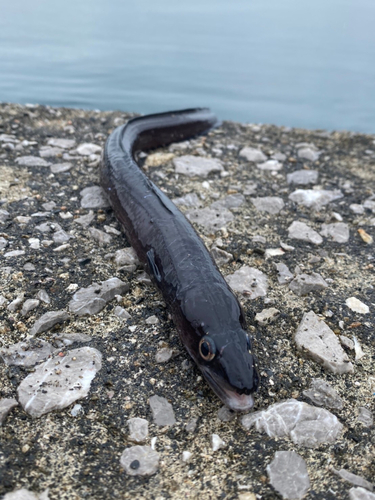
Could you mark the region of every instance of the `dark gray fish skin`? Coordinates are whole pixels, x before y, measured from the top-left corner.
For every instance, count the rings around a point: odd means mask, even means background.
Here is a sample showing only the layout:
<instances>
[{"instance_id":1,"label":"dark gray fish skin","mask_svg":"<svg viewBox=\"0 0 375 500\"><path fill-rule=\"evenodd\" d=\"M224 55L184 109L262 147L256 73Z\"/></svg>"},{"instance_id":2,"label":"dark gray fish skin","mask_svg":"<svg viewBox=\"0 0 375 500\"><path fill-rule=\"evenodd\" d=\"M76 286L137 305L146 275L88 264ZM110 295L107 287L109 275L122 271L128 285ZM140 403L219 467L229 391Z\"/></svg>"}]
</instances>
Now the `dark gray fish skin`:
<instances>
[{"instance_id":1,"label":"dark gray fish skin","mask_svg":"<svg viewBox=\"0 0 375 500\"><path fill-rule=\"evenodd\" d=\"M144 151L167 145L173 142L185 140L206 132L217 123L216 117L207 109L191 109L145 116L131 120L126 124L115 129L106 142L101 167L101 183L108 196L116 217L120 222L129 241L141 261L146 264L149 273L160 290L170 310L181 340L211 386L224 403L234 410L243 411L250 409L253 403L252 393L258 388L259 380L241 308L239 303L227 284L200 238L188 220L158 187L153 184L139 168L134 158L137 151ZM210 361L204 360L199 349L199 342L204 335L209 335L216 347L216 356Z\"/></svg>"}]
</instances>

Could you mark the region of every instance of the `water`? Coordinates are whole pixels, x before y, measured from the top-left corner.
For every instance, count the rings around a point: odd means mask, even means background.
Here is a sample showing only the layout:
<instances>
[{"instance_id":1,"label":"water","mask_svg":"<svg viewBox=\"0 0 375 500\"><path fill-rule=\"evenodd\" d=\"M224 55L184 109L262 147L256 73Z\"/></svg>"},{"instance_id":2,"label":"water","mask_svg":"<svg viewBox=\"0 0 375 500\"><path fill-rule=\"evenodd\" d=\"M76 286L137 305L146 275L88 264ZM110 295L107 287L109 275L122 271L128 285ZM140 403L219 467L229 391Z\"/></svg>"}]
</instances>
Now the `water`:
<instances>
[{"instance_id":1,"label":"water","mask_svg":"<svg viewBox=\"0 0 375 500\"><path fill-rule=\"evenodd\" d=\"M144 113L198 106L210 106L221 119L251 122L271 123L310 128L345 129L375 133L375 0L317 0L310 2L295 0L192 0L181 2L169 0L66 0L59 2L48 0L3 0L0 11L0 101L33 103L101 109L119 109Z\"/></svg>"}]
</instances>

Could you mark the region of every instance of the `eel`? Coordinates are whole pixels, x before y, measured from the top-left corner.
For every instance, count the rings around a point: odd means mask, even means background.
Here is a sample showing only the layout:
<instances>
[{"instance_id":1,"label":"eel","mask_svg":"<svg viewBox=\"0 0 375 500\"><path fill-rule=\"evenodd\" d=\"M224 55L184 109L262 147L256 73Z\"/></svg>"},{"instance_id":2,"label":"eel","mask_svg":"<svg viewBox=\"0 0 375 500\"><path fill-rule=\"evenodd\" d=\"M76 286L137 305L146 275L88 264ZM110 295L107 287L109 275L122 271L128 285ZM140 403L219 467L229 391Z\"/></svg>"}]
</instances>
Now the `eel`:
<instances>
[{"instance_id":1,"label":"eel","mask_svg":"<svg viewBox=\"0 0 375 500\"><path fill-rule=\"evenodd\" d=\"M257 390L260 380L250 339L247 333L244 315L239 302L226 282L198 234L188 220L170 200L141 170L136 163L136 153L169 145L173 142L186 140L209 131L218 123L215 115L207 108L196 108L143 116L132 119L112 132L106 141L101 162L101 184L107 194L115 215L122 227L129 242L162 294L170 312L182 342L213 390L226 406L235 411L248 411L254 404L253 393Z\"/></svg>"}]
</instances>

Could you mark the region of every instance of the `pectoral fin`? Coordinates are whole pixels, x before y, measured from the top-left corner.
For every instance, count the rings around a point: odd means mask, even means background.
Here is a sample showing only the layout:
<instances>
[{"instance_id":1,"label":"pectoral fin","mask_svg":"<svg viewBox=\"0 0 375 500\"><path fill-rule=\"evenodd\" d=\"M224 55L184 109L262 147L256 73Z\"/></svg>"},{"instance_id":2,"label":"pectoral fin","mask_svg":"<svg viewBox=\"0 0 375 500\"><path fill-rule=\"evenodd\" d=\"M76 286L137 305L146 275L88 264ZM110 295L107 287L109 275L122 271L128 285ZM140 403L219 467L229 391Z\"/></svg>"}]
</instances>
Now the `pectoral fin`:
<instances>
[{"instance_id":1,"label":"pectoral fin","mask_svg":"<svg viewBox=\"0 0 375 500\"><path fill-rule=\"evenodd\" d=\"M160 282L162 278L158 267L155 260L155 254L153 249L152 248L146 253L147 257L149 270L150 274L152 274L157 281Z\"/></svg>"}]
</instances>

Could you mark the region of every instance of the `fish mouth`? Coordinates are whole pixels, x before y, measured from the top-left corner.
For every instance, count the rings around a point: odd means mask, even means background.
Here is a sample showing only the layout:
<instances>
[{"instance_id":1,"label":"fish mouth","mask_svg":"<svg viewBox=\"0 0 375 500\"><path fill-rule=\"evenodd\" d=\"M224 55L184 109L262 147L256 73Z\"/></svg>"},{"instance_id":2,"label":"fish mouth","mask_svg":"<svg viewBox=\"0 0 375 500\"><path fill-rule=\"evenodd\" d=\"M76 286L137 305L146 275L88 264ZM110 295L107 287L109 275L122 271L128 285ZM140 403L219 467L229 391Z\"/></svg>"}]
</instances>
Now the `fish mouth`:
<instances>
[{"instance_id":1,"label":"fish mouth","mask_svg":"<svg viewBox=\"0 0 375 500\"><path fill-rule=\"evenodd\" d=\"M230 409L236 412L245 412L250 410L254 404L254 398L252 394L240 394L218 375L212 372L208 367L200 366L200 368L206 380L213 390L225 405Z\"/></svg>"}]
</instances>

